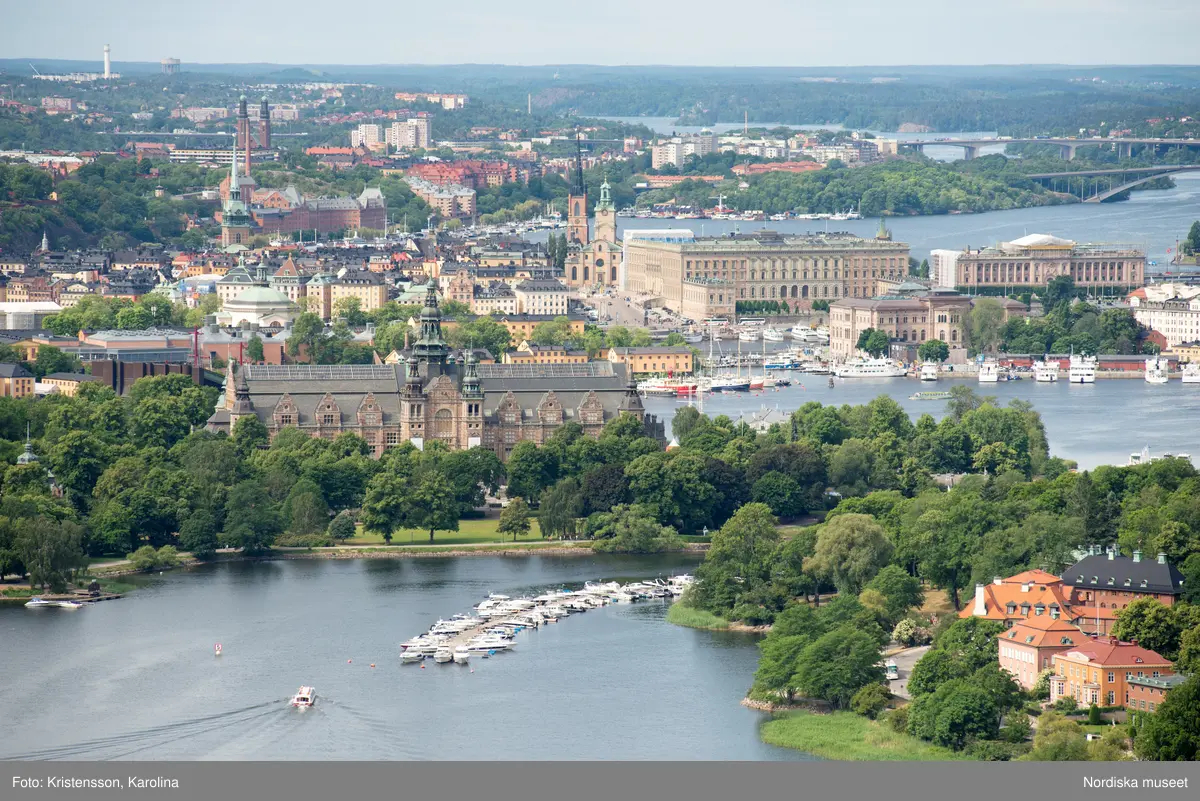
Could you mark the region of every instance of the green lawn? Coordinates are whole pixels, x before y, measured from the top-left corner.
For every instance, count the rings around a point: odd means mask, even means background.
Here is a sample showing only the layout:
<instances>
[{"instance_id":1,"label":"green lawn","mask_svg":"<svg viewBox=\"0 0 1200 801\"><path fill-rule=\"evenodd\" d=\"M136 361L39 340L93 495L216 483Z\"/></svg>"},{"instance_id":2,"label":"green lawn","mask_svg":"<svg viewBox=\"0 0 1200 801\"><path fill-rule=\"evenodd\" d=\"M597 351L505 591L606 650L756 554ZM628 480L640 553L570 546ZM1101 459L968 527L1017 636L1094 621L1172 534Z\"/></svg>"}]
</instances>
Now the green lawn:
<instances>
[{"instance_id":1,"label":"green lawn","mask_svg":"<svg viewBox=\"0 0 1200 801\"><path fill-rule=\"evenodd\" d=\"M760 730L761 739L768 744L797 749L826 759L852 761L938 761L967 759L962 755L905 734L896 733L886 725L849 712L837 712L826 715L799 711L785 713L764 724Z\"/></svg>"},{"instance_id":2,"label":"green lawn","mask_svg":"<svg viewBox=\"0 0 1200 801\"><path fill-rule=\"evenodd\" d=\"M692 628L716 630L723 630L729 627L728 621L707 611L685 606L678 602L674 602L668 610L667 621L673 624Z\"/></svg>"},{"instance_id":3,"label":"green lawn","mask_svg":"<svg viewBox=\"0 0 1200 801\"><path fill-rule=\"evenodd\" d=\"M514 540L509 536L501 537L497 530L499 523L498 519L492 518L460 520L458 531L436 531L433 545L455 545L479 543L510 543ZM393 534L392 545L406 545L410 543L429 545L428 531L404 530ZM383 536L373 533L365 533L360 525L357 535L344 543L348 545L385 545ZM517 539L517 543L526 542L541 541L538 523L534 518L528 535Z\"/></svg>"}]
</instances>

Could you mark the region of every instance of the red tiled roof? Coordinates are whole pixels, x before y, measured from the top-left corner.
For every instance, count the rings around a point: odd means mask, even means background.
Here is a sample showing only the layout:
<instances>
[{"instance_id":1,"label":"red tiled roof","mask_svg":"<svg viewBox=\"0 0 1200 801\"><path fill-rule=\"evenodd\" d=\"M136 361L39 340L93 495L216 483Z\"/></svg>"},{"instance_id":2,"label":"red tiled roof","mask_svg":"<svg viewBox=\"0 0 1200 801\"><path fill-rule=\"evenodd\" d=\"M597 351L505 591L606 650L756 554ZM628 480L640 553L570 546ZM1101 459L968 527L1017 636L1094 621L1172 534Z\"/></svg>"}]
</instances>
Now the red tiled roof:
<instances>
[{"instance_id":1,"label":"red tiled roof","mask_svg":"<svg viewBox=\"0 0 1200 801\"><path fill-rule=\"evenodd\" d=\"M1087 639L1080 647L1056 656L1075 661L1086 660L1103 666L1128 667L1141 665L1162 666L1171 666L1172 662L1153 651L1129 642L1120 642L1112 638Z\"/></svg>"}]
</instances>

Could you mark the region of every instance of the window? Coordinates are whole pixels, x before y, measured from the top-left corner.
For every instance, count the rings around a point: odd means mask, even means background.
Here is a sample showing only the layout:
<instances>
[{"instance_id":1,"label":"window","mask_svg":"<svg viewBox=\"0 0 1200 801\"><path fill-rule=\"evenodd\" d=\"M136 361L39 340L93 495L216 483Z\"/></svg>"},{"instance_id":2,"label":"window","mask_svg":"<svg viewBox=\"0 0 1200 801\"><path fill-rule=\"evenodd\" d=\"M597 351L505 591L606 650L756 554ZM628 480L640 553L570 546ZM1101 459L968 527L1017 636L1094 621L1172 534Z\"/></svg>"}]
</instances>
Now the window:
<instances>
[{"instance_id":1,"label":"window","mask_svg":"<svg viewBox=\"0 0 1200 801\"><path fill-rule=\"evenodd\" d=\"M321 424L326 426L330 426L335 425L335 415L333 414L326 413L321 415Z\"/></svg>"},{"instance_id":2,"label":"window","mask_svg":"<svg viewBox=\"0 0 1200 801\"><path fill-rule=\"evenodd\" d=\"M281 414L279 418L279 426L289 426L293 424L293 415L289 414Z\"/></svg>"},{"instance_id":3,"label":"window","mask_svg":"<svg viewBox=\"0 0 1200 801\"><path fill-rule=\"evenodd\" d=\"M1107 675L1107 681L1111 683L1115 681L1115 672L1111 671L1109 671Z\"/></svg>"}]
</instances>

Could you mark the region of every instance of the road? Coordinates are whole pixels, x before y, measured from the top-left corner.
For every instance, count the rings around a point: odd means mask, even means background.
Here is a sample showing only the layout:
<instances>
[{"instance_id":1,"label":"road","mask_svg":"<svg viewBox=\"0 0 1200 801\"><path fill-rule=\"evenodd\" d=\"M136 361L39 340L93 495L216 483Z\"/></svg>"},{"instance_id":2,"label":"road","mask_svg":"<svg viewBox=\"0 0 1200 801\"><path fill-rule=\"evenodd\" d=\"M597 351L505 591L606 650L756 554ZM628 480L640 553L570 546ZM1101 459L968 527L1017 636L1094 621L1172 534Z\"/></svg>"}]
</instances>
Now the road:
<instances>
[{"instance_id":1,"label":"road","mask_svg":"<svg viewBox=\"0 0 1200 801\"><path fill-rule=\"evenodd\" d=\"M645 313L641 306L631 301L626 303L625 295L615 294L611 298L602 294L582 299L586 303L599 311L600 318L597 322L602 325L606 324L619 325L634 328L645 328ZM610 319L605 320L606 313Z\"/></svg>"},{"instance_id":2,"label":"road","mask_svg":"<svg viewBox=\"0 0 1200 801\"><path fill-rule=\"evenodd\" d=\"M888 657L896 662L900 678L889 682L889 690L896 696L907 700L911 698L907 689L908 682L913 665L929 650L930 646L921 646L902 650Z\"/></svg>"}]
</instances>

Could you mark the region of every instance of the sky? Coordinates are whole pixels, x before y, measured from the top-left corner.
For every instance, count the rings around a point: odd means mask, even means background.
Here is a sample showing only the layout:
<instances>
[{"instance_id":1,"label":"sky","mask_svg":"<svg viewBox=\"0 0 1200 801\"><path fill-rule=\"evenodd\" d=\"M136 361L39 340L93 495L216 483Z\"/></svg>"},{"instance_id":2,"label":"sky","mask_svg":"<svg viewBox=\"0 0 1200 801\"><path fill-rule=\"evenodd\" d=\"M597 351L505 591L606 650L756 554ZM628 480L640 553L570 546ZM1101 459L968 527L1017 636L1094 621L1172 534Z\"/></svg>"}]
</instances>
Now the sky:
<instances>
[{"instance_id":1,"label":"sky","mask_svg":"<svg viewBox=\"0 0 1200 801\"><path fill-rule=\"evenodd\" d=\"M744 7L722 0L652 3L641 0L519 0L467 0L345 4L316 0L180 3L157 0L0 0L0 58L102 59L103 44L111 44L115 71L123 60L156 62L170 56L188 63L365 64L542 64L767 66L975 65L982 64L1196 64L1195 33L1200 26L1200 0L760 0Z\"/></svg>"}]
</instances>

